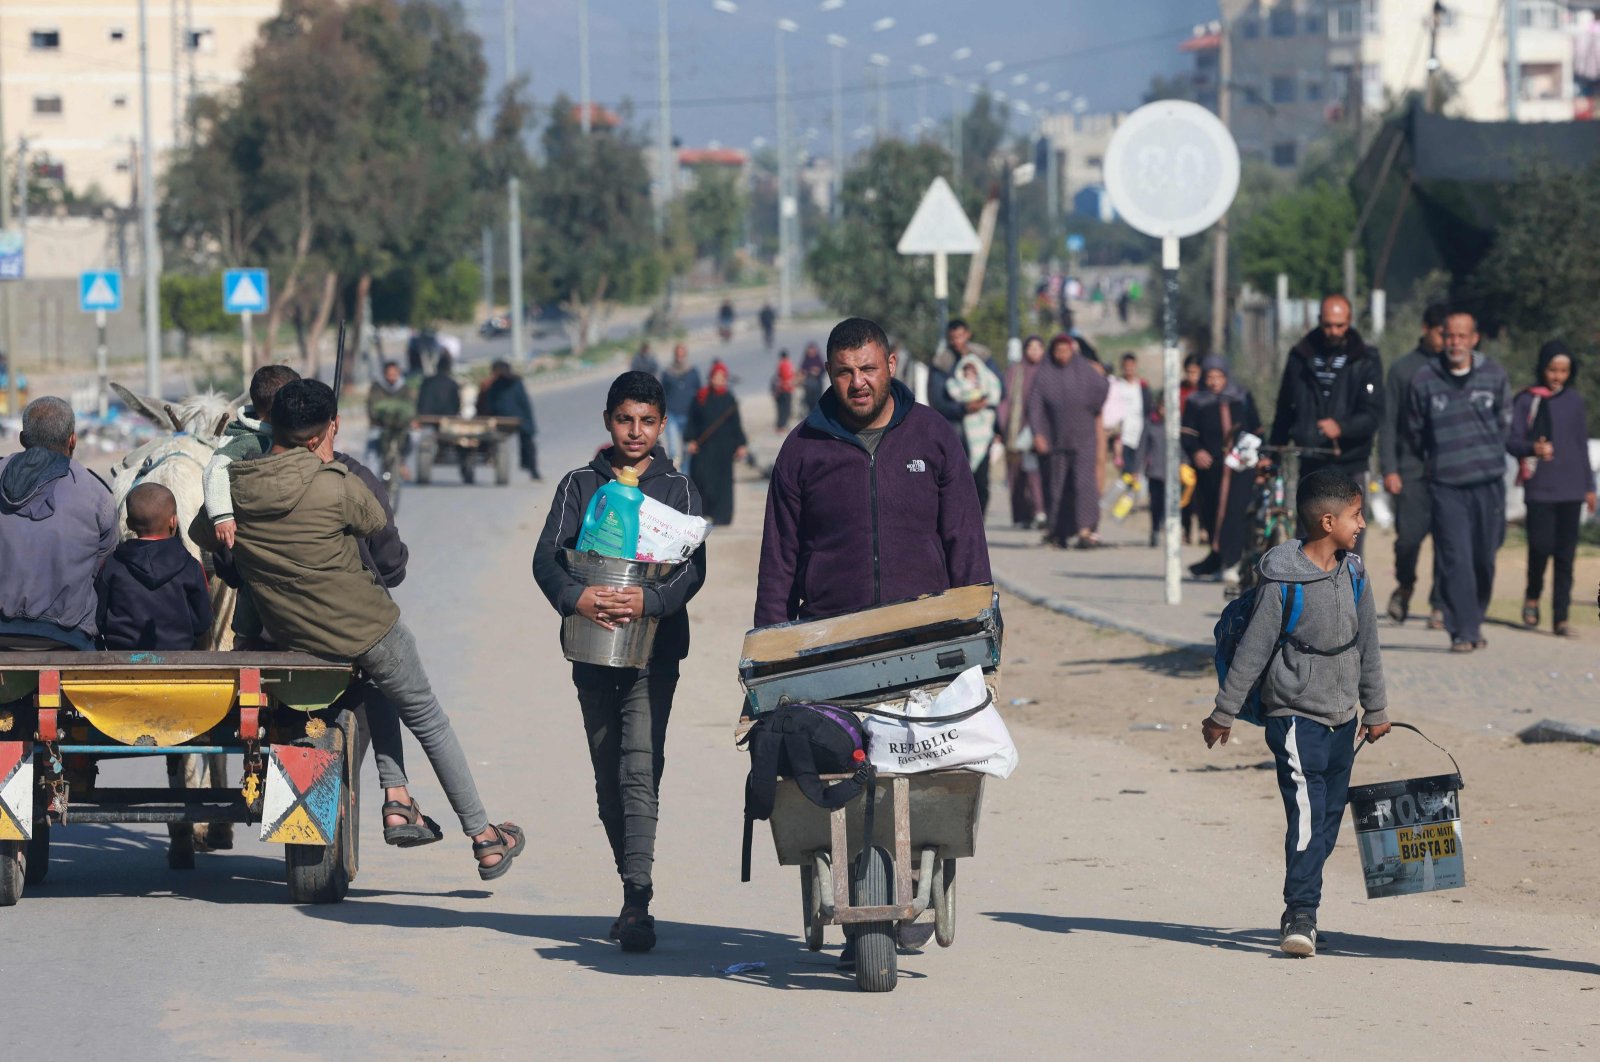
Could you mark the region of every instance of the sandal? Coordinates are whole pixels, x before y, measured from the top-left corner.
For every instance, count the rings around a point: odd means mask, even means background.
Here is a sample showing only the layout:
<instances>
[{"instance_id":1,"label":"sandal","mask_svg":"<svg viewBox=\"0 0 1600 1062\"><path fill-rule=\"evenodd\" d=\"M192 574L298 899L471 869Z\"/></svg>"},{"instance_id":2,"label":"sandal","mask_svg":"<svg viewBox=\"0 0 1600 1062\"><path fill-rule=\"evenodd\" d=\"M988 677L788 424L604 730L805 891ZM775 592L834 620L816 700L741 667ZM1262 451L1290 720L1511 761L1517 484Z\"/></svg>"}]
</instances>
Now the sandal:
<instances>
[{"instance_id":1,"label":"sandal","mask_svg":"<svg viewBox=\"0 0 1600 1062\"><path fill-rule=\"evenodd\" d=\"M1540 611L1537 603L1524 604L1521 614L1522 623L1525 627L1532 628L1537 628L1540 623Z\"/></svg>"},{"instance_id":2,"label":"sandal","mask_svg":"<svg viewBox=\"0 0 1600 1062\"><path fill-rule=\"evenodd\" d=\"M1571 638L1576 637L1576 634L1568 622L1564 621L1554 624L1554 633L1556 637Z\"/></svg>"},{"instance_id":3,"label":"sandal","mask_svg":"<svg viewBox=\"0 0 1600 1062\"><path fill-rule=\"evenodd\" d=\"M635 906L624 906L617 919L613 922L609 934L611 938L619 941L622 950L626 952L642 953L651 951L656 943L656 937L653 917L648 914L647 909Z\"/></svg>"},{"instance_id":4,"label":"sandal","mask_svg":"<svg viewBox=\"0 0 1600 1062\"><path fill-rule=\"evenodd\" d=\"M407 802L387 800L382 807L382 816L384 820L393 815L405 816L407 822L397 825L383 825L383 836L386 844L403 848L417 847L436 842L443 838L443 831L435 821L421 813L417 802L413 799Z\"/></svg>"},{"instance_id":5,"label":"sandal","mask_svg":"<svg viewBox=\"0 0 1600 1062\"><path fill-rule=\"evenodd\" d=\"M512 862L524 850L526 843L524 832L511 822L490 826L499 839L492 841L475 841L472 845L474 856L479 862L478 871L481 880L487 881L497 879L509 870ZM485 857L500 855L499 862L486 866L481 862Z\"/></svg>"}]
</instances>

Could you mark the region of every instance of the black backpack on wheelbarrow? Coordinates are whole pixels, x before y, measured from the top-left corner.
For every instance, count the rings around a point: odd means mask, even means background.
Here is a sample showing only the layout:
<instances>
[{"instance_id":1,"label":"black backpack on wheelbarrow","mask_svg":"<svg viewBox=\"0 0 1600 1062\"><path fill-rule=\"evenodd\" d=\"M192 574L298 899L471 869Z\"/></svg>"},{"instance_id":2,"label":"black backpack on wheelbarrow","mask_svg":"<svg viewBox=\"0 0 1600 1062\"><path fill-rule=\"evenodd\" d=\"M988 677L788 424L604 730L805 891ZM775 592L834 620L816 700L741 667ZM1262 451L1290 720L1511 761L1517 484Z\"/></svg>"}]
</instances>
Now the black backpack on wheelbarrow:
<instances>
[{"instance_id":1,"label":"black backpack on wheelbarrow","mask_svg":"<svg viewBox=\"0 0 1600 1062\"><path fill-rule=\"evenodd\" d=\"M753 822L772 817L779 776L793 779L802 793L814 804L830 811L845 806L874 784L875 774L866 757L864 731L854 713L834 706L814 704L786 704L757 720L744 737L752 762L745 789L745 817L740 881L750 882ZM852 777L823 786L821 774L848 774Z\"/></svg>"}]
</instances>

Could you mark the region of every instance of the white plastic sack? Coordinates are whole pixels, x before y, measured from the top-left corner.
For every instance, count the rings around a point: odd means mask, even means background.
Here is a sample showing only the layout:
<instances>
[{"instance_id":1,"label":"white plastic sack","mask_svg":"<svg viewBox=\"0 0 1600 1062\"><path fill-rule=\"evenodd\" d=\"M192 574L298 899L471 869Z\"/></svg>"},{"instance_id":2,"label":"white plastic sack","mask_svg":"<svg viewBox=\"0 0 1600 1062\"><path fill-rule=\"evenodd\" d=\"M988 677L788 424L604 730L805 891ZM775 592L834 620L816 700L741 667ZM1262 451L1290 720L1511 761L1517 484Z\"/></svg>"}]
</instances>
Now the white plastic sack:
<instances>
[{"instance_id":1,"label":"white plastic sack","mask_svg":"<svg viewBox=\"0 0 1600 1062\"><path fill-rule=\"evenodd\" d=\"M880 772L900 774L919 773L942 768L962 767L1006 779L1017 766L1018 752L985 684L981 666L967 670L936 697L914 690L904 704L897 702L873 707L909 719L905 722L867 713L864 724L869 760ZM985 707L973 714L964 714L981 705Z\"/></svg>"},{"instance_id":2,"label":"white plastic sack","mask_svg":"<svg viewBox=\"0 0 1600 1062\"><path fill-rule=\"evenodd\" d=\"M639 511L639 529L636 558L643 561L677 563L684 561L706 540L711 522L703 517L685 514L652 498L645 497Z\"/></svg>"}]
</instances>

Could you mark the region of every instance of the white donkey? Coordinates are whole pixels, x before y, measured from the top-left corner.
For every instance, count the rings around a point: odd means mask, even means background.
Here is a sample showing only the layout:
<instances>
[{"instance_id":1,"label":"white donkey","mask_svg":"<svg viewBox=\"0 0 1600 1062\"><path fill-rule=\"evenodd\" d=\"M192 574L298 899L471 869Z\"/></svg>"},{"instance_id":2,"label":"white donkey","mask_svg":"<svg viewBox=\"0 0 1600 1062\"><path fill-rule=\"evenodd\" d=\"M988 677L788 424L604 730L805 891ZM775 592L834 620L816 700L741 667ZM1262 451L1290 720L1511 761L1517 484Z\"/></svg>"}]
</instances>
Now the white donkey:
<instances>
[{"instance_id":1,"label":"white donkey","mask_svg":"<svg viewBox=\"0 0 1600 1062\"><path fill-rule=\"evenodd\" d=\"M140 483L156 483L167 487L176 499L179 533L188 551L203 563L207 560L188 535L189 526L203 507L205 467L225 440L225 430L244 400L243 396L230 402L225 395L210 391L174 403L135 394L115 382L109 386L131 409L139 412L159 427L174 433L157 438L128 454L113 470L113 489L123 539L133 537L126 523L126 495ZM232 848L232 823L170 826L169 864L176 868L192 868L195 851ZM214 620L203 648L223 652L232 648L232 622L237 593L214 575L209 581ZM226 756L219 754L182 756L182 785L189 788L227 787ZM169 769L169 779L176 788L179 776Z\"/></svg>"}]
</instances>

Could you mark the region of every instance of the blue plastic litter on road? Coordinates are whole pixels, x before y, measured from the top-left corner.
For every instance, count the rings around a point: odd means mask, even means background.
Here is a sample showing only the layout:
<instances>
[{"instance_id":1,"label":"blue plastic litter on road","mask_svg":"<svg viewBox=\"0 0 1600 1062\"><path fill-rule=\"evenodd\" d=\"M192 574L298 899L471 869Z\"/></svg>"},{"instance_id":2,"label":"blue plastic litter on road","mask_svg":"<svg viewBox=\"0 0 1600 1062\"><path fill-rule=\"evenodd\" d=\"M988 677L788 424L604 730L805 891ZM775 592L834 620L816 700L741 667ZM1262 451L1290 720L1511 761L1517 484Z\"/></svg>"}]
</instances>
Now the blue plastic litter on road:
<instances>
[{"instance_id":1,"label":"blue plastic litter on road","mask_svg":"<svg viewBox=\"0 0 1600 1062\"><path fill-rule=\"evenodd\" d=\"M720 967L713 966L713 970L721 975L734 975L766 969L766 962L740 962L726 967Z\"/></svg>"}]
</instances>

